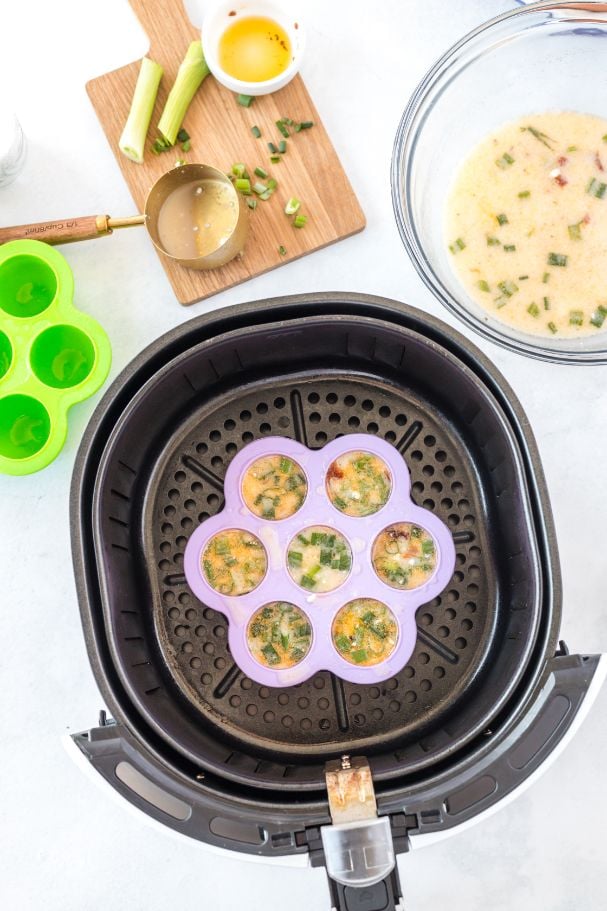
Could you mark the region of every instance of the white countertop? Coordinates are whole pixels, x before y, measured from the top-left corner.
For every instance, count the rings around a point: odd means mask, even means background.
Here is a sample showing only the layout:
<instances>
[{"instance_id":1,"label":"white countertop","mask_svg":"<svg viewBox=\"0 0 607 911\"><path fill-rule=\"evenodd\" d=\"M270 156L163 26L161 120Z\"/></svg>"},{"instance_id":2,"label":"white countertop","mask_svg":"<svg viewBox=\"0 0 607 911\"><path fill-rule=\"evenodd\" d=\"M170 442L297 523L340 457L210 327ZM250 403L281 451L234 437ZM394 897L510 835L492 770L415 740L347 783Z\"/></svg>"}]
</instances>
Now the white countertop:
<instances>
[{"instance_id":1,"label":"white countertop","mask_svg":"<svg viewBox=\"0 0 607 911\"><path fill-rule=\"evenodd\" d=\"M167 832L150 827L91 783L65 754L60 737L94 725L102 702L90 670L80 625L70 557L68 495L72 467L79 440L99 395L72 410L68 442L58 459L42 473L24 478L0 477L0 575L3 585L0 613L0 768L0 906L10 911L144 911L187 908L264 911L288 906L291 911L325 911L329 904L323 872L272 867L231 856L215 856L198 843L174 840ZM509 7L503 0L385 0L379 3L306 1L309 47L302 73L362 202L369 224L363 234L187 309L178 306L144 231L123 232L107 239L62 248L75 274L77 305L100 320L112 340L114 377L142 348L166 330L212 308L271 295L320 290L359 290L400 299L454 323L419 281L399 240L390 202L389 165L394 132L410 92L437 55L484 18ZM3 4L0 34L0 89L16 108L29 141L29 159L21 178L0 193L0 223L7 224L102 212L129 214L135 209L84 91L85 80L143 55L147 42L125 0L86 3L76 0ZM503 811L457 837L399 859L408 911L449 907L450 911L604 909L607 727L607 694L605 690L572 745L537 784ZM525 408L537 438L555 514L564 581L564 612L561 634L573 651L607 651L604 518L607 505L607 368L559 368L524 359L473 338L505 374Z\"/></svg>"}]
</instances>

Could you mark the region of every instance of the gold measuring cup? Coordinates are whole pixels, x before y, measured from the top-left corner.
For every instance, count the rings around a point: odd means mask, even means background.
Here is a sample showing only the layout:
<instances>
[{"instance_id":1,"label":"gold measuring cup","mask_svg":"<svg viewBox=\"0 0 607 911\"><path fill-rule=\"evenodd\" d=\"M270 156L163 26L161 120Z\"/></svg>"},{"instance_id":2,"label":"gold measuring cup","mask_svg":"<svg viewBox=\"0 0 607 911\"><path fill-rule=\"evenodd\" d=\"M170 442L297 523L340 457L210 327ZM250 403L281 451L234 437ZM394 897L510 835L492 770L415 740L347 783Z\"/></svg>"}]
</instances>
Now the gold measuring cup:
<instances>
[{"instance_id":1,"label":"gold measuring cup","mask_svg":"<svg viewBox=\"0 0 607 911\"><path fill-rule=\"evenodd\" d=\"M105 215L89 216L32 224L0 228L0 244L10 240L23 239L36 239L52 245L56 245L92 239L109 235L116 229L140 225L144 225L154 245L163 255L185 267L199 270L216 268L227 263L243 250L248 232L248 208L242 195L236 191L230 179L220 170L205 164L186 164L170 170L157 180L150 189L144 207L144 214L122 218L115 218ZM232 233L221 245L207 253L189 259L179 258L169 253L162 244L158 231L158 220L161 207L169 195L182 185L202 180L221 181L229 187L238 208L238 217Z\"/></svg>"}]
</instances>

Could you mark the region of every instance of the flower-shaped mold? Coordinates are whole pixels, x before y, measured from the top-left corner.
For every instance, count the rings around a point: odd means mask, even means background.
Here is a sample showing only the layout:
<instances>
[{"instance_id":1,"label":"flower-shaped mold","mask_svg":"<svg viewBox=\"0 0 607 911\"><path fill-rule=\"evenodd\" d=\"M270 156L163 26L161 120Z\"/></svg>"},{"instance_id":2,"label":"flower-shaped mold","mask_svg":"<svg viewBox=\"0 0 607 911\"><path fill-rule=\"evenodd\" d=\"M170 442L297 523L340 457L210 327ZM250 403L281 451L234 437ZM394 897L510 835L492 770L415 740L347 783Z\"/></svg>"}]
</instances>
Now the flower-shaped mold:
<instances>
[{"instance_id":1,"label":"flower-shaped mold","mask_svg":"<svg viewBox=\"0 0 607 911\"><path fill-rule=\"evenodd\" d=\"M192 534L185 549L184 569L190 587L201 601L229 618L229 644L234 659L245 675L267 686L290 686L301 682L323 668L350 682L371 684L387 679L400 671L410 658L416 642L415 610L442 592L454 571L455 549L449 529L439 518L411 501L409 472L403 457L388 443L372 435L352 434L338 438L316 452L289 438L271 437L249 443L234 457L225 475L225 508L199 526ZM399 623L395 646L386 659L372 665L358 665L341 656L332 639L333 622L341 607L357 599L373 599L388 607ZM330 502L326 488L327 471L336 458L352 452L370 453L384 462L391 476L391 491L386 503L373 514L361 518L346 515ZM435 545L433 570L424 583L413 589L397 590L379 578L370 560L375 539L387 527L404 521L428 531ZM257 586L246 594L234 596L219 593L208 581L203 565L204 552L215 535L229 529L240 529L253 535L264 545L267 556L267 571ZM275 520L255 516L246 506L242 493L243 478L254 460L275 454L298 463L307 478L307 492L298 510L288 518ZM265 666L254 658L248 644L248 624L259 609L279 601L296 606L308 619L311 629L311 645L298 663L284 668ZM314 593L297 584L289 573L287 561L290 542L314 526L328 527L345 538L351 551L350 571L342 583L329 592Z\"/></svg>"},{"instance_id":2,"label":"flower-shaped mold","mask_svg":"<svg viewBox=\"0 0 607 911\"><path fill-rule=\"evenodd\" d=\"M0 473L24 476L46 467L60 452L67 436L67 413L70 407L93 394L105 380L111 363L111 347L105 332L97 322L73 306L73 275L64 257L52 247L36 240L19 240L0 245Z\"/></svg>"}]
</instances>

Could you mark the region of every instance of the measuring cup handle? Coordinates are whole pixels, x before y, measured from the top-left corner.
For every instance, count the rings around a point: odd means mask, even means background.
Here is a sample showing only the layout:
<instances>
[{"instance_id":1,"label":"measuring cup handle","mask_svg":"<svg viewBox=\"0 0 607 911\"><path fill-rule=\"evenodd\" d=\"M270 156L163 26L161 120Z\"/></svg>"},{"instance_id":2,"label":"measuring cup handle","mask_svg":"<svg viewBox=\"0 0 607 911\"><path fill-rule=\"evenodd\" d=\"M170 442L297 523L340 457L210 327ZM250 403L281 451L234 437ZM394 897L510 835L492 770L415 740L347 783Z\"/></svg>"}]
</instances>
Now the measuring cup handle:
<instances>
[{"instance_id":1,"label":"measuring cup handle","mask_svg":"<svg viewBox=\"0 0 607 911\"><path fill-rule=\"evenodd\" d=\"M11 240L24 239L36 239L52 245L62 244L91 239L111 233L111 229L108 224L108 216L102 215L100 216L86 216L68 219L58 219L53 221L0 228L0 244Z\"/></svg>"}]
</instances>

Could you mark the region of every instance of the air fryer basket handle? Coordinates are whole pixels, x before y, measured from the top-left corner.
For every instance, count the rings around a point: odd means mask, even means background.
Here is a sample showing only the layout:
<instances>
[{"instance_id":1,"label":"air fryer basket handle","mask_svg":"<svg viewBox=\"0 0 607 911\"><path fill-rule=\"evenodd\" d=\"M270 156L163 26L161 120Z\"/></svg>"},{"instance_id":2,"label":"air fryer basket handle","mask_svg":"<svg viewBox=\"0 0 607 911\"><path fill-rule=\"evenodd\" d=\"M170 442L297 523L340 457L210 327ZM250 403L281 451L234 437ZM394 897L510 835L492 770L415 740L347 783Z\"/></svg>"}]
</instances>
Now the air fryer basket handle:
<instances>
[{"instance_id":1,"label":"air fryer basket handle","mask_svg":"<svg viewBox=\"0 0 607 911\"><path fill-rule=\"evenodd\" d=\"M383 880L373 885L360 888L349 887L328 879L331 904L331 911L404 911L404 906L402 902L402 892L396 864L390 874Z\"/></svg>"}]
</instances>

